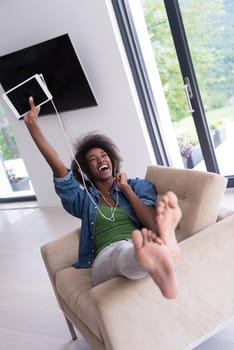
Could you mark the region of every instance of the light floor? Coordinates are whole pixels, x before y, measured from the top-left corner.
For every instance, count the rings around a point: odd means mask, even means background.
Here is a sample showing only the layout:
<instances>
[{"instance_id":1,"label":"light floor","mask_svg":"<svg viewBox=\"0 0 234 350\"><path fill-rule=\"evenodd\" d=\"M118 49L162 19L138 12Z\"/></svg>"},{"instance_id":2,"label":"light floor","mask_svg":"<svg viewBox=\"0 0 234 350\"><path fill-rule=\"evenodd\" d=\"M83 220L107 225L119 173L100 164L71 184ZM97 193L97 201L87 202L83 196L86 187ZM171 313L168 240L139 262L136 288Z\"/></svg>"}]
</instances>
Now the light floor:
<instances>
[{"instance_id":1,"label":"light floor","mask_svg":"<svg viewBox=\"0 0 234 350\"><path fill-rule=\"evenodd\" d=\"M46 242L52 240L69 231L79 226L79 221L65 213L61 208L48 208L44 209L36 208L24 204L23 208L17 209L12 205L0 205L0 312L0 350L91 350L79 333L77 341L72 341L62 314L58 307L40 255L40 246ZM199 346L196 350L234 350L234 321L223 330ZM225 205L234 209L234 192L227 193ZM147 350L147 343L145 349Z\"/></svg>"}]
</instances>

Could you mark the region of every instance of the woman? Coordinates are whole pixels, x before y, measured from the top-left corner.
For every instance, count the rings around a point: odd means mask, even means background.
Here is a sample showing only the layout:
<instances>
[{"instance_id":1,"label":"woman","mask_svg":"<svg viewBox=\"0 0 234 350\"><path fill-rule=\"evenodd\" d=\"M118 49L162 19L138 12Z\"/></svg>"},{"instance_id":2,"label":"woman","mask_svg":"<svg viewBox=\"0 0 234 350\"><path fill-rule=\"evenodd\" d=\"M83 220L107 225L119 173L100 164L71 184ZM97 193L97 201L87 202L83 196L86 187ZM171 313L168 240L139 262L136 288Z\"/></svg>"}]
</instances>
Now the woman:
<instances>
[{"instance_id":1,"label":"woman","mask_svg":"<svg viewBox=\"0 0 234 350\"><path fill-rule=\"evenodd\" d=\"M120 164L121 160L117 148L110 139L102 135L87 135L77 146L77 151L72 164L72 170L68 170L61 160L56 152L44 136L37 123L37 119L40 109L35 107L32 96L29 100L31 109L23 119L35 143L53 171L55 189L62 202L64 208L71 214L82 219L82 222L78 262L73 266L77 268L92 267L92 274L94 286L116 276L124 276L131 279L140 279L149 273L166 298L174 298L178 291L178 284L174 268L174 262L179 258L179 249L175 236L175 228L181 216L181 212L178 206L176 196L171 192L166 193L155 208L156 194L153 184L143 179L127 179L126 175L120 172Z\"/></svg>"}]
</instances>

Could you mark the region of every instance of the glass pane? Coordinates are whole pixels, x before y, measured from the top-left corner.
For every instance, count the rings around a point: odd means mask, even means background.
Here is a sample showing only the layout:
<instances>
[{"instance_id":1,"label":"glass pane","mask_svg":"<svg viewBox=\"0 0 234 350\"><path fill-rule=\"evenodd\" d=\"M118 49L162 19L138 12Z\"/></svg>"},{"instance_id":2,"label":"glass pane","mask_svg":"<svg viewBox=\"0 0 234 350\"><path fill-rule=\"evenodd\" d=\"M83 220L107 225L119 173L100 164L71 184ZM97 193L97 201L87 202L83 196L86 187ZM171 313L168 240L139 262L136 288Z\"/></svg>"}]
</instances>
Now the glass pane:
<instances>
[{"instance_id":1,"label":"glass pane","mask_svg":"<svg viewBox=\"0 0 234 350\"><path fill-rule=\"evenodd\" d=\"M168 143L168 147L171 153L173 165L188 168L203 168L205 171L205 166L202 153L191 113L188 106L185 94L184 85L170 29L163 0L141 0L148 32L156 64L159 72L167 103L169 110L170 116L177 142L180 155L180 164L176 163L173 153L173 147L170 148L170 137L165 129L165 139ZM155 97L157 105L161 103L156 90ZM160 118L164 118L163 114Z\"/></svg>"},{"instance_id":2,"label":"glass pane","mask_svg":"<svg viewBox=\"0 0 234 350\"><path fill-rule=\"evenodd\" d=\"M10 200L19 199L25 200L27 197L31 199L35 198L35 194L30 180L25 166L23 160L20 158L16 143L11 130L7 119L4 113L2 106L0 104L0 180L0 201L3 202Z\"/></svg>"},{"instance_id":3,"label":"glass pane","mask_svg":"<svg viewBox=\"0 0 234 350\"><path fill-rule=\"evenodd\" d=\"M179 2L186 32L196 74L211 134L220 171L224 175L234 175L234 163L232 155L234 144L234 55L233 47L234 41L234 1L226 0L215 0L211 1L197 0L180 0Z\"/></svg>"}]
</instances>

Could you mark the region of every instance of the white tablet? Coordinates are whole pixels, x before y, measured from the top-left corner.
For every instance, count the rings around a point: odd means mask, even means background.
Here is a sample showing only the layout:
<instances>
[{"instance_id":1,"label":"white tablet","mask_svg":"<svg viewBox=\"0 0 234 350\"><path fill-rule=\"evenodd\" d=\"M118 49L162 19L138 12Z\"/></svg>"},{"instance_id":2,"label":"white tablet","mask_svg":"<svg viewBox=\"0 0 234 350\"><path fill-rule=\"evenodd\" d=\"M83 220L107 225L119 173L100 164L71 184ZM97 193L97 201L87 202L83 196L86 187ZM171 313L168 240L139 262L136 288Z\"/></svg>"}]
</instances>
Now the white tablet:
<instances>
[{"instance_id":1,"label":"white tablet","mask_svg":"<svg viewBox=\"0 0 234 350\"><path fill-rule=\"evenodd\" d=\"M42 74L36 74L22 82L9 90L2 95L3 98L13 112L17 119L21 119L30 109L29 102L29 98L31 95L34 99L35 106L40 106L52 99L52 96L50 92L47 87Z\"/></svg>"}]
</instances>

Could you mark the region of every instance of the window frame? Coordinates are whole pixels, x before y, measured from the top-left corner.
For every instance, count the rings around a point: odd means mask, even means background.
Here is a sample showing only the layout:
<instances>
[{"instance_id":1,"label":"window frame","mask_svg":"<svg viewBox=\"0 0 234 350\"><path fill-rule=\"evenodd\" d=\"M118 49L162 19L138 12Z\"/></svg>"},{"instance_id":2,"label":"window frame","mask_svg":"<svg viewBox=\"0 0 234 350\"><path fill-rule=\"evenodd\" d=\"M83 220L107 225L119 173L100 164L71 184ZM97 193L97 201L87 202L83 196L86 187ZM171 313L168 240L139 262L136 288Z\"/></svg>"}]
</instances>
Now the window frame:
<instances>
[{"instance_id":1,"label":"window frame","mask_svg":"<svg viewBox=\"0 0 234 350\"><path fill-rule=\"evenodd\" d=\"M140 46L135 28L134 23L128 1L122 0L112 0L112 3L125 49L129 62L136 88L140 102L150 139L154 152L156 160L158 165L163 165L170 166L171 164L160 129L158 121L158 113L153 96L153 94L146 69Z\"/></svg>"}]
</instances>

